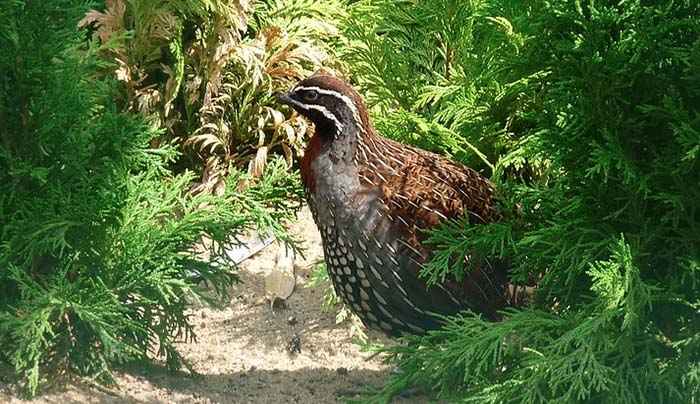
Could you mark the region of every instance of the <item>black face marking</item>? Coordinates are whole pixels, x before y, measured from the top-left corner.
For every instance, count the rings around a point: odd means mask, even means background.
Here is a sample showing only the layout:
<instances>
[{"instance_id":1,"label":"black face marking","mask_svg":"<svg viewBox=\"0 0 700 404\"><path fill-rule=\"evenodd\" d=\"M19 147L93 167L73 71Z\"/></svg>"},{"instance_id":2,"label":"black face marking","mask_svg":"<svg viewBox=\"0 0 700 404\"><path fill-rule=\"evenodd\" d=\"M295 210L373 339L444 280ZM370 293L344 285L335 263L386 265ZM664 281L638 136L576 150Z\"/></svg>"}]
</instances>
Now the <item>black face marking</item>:
<instances>
[{"instance_id":1,"label":"black face marking","mask_svg":"<svg viewBox=\"0 0 700 404\"><path fill-rule=\"evenodd\" d=\"M302 99L307 102L314 102L319 98L319 94L318 91L312 89L310 90L299 90Z\"/></svg>"},{"instance_id":2,"label":"black face marking","mask_svg":"<svg viewBox=\"0 0 700 404\"><path fill-rule=\"evenodd\" d=\"M287 94L279 96L279 100L289 105L302 115L312 121L321 135L330 136L337 139L350 127L357 127L361 126L358 109L351 90L337 86L332 79L325 77L312 77L301 82Z\"/></svg>"}]
</instances>

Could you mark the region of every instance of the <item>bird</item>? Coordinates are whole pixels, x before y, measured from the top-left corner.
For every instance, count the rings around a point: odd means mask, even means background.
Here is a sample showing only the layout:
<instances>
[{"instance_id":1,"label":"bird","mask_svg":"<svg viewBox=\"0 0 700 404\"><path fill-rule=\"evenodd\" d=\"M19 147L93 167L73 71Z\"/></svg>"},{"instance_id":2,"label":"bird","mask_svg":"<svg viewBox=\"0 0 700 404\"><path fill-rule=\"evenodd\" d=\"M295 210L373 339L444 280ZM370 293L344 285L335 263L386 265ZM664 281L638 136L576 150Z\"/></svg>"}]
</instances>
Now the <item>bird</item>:
<instances>
[{"instance_id":1,"label":"bird","mask_svg":"<svg viewBox=\"0 0 700 404\"><path fill-rule=\"evenodd\" d=\"M508 282L507 269L502 265L489 265L485 259L462 279L447 280L430 286L420 273L433 254L433 247L424 244L428 230L436 228L447 221L468 216L470 224L478 225L498 220L493 184L475 170L436 154L383 137L374 128L365 103L357 91L343 79L324 72L318 72L300 81L288 92L277 94L277 99L295 110L313 124L313 131L299 165L309 207L321 235L325 262L335 292L347 307L369 328L380 330L389 335L422 334L441 327L446 317L468 309L488 320L499 320L502 308L524 304L525 299L521 289Z\"/></svg>"}]
</instances>

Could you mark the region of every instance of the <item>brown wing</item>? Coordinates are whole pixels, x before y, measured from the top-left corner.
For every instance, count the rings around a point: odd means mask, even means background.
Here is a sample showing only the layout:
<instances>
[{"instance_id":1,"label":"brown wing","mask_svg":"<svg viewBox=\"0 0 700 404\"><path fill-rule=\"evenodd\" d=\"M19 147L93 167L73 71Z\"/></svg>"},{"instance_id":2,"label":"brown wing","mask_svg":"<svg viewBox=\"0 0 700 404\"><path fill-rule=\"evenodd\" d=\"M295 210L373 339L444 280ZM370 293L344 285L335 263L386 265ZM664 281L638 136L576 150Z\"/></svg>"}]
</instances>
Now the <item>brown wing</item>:
<instances>
[{"instance_id":1,"label":"brown wing","mask_svg":"<svg viewBox=\"0 0 700 404\"><path fill-rule=\"evenodd\" d=\"M397 175L392 176L382 189L387 203L392 209L413 221L415 226L420 229L432 228L448 219L460 218L467 212L472 223L483 223L491 220L495 213L492 200L494 189L489 181L472 169L454 163L444 158L428 152L419 151L414 156Z\"/></svg>"},{"instance_id":2,"label":"brown wing","mask_svg":"<svg viewBox=\"0 0 700 404\"><path fill-rule=\"evenodd\" d=\"M385 138L375 138L382 149L382 153L373 153L374 160L365 165L361 165L360 178L380 188L389 213L413 232L430 229L449 219L461 218L465 213L469 215L471 223L485 223L495 219L496 213L493 204L494 188L489 181L474 170L432 153L401 144ZM418 238L422 241L423 234L417 234Z\"/></svg>"},{"instance_id":3,"label":"brown wing","mask_svg":"<svg viewBox=\"0 0 700 404\"><path fill-rule=\"evenodd\" d=\"M494 188L488 180L472 169L455 163L435 154L400 144L384 138L375 138L375 142L381 142L382 156L360 172L361 178L380 187L385 208L385 213L394 224L404 243L405 250L402 255L409 257L402 267L416 276L416 287L425 287L424 281L418 279L418 273L425 262L430 259L431 249L421 243L426 239L425 230L434 228L446 220L460 218L468 213L471 223L478 224L494 220L497 215L493 203ZM450 295L456 310L456 302L484 314L490 318L497 318L496 312L506 304L505 291L507 287L506 271L501 268L490 267L485 261L460 281L448 281L439 286Z\"/></svg>"}]
</instances>

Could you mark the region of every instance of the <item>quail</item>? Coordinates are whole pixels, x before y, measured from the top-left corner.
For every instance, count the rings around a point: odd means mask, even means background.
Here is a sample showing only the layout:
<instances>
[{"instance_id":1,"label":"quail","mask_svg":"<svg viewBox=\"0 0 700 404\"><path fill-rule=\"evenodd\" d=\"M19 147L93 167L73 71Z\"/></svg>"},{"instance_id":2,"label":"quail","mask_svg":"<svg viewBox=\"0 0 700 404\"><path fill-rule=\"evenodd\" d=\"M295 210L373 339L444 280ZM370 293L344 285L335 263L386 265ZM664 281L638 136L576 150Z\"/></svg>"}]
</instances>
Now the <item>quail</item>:
<instances>
[{"instance_id":1,"label":"quail","mask_svg":"<svg viewBox=\"0 0 700 404\"><path fill-rule=\"evenodd\" d=\"M349 84L333 75L318 73L303 80L288 92L277 96L281 102L290 106L313 123L314 131L299 166L309 205L321 235L327 269L337 295L368 327L382 330L389 335L420 334L440 326L440 318L467 309L493 320L498 320L500 310L507 306L519 304L516 289L508 283L507 270L496 265L479 265L463 278L429 286L419 273L432 254L432 247L423 244L429 230L448 220L468 216L471 223L480 225L497 219L493 185L476 171L438 155L382 137L374 129L363 99Z\"/></svg>"}]
</instances>

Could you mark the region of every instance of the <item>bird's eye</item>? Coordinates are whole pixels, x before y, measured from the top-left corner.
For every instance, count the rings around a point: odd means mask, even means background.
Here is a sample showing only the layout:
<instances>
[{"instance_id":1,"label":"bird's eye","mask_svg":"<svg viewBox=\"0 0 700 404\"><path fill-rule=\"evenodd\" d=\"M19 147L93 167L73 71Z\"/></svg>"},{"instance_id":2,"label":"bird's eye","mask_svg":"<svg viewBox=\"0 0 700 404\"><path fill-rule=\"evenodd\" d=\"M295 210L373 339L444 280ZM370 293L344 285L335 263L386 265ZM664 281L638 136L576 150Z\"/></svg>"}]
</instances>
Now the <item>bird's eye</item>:
<instances>
[{"instance_id":1,"label":"bird's eye","mask_svg":"<svg viewBox=\"0 0 700 404\"><path fill-rule=\"evenodd\" d=\"M302 96L305 101L316 101L318 98L319 97L319 93L317 91L313 90L305 90Z\"/></svg>"}]
</instances>

